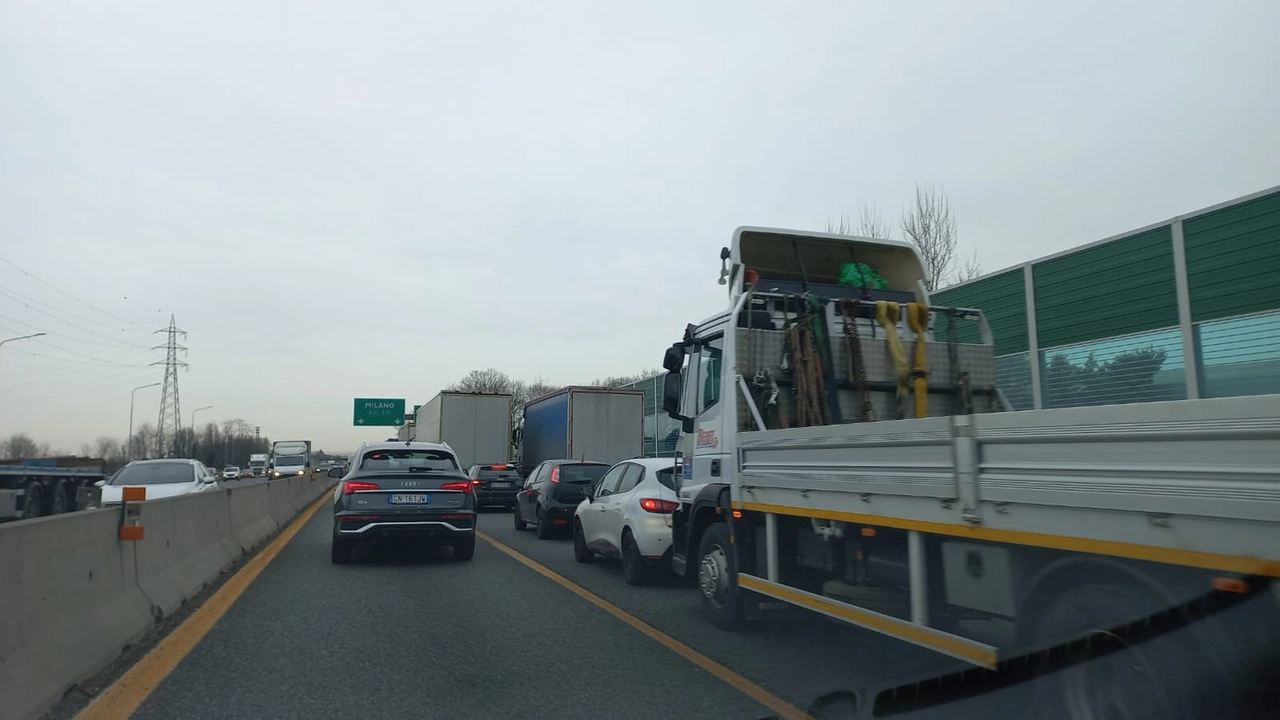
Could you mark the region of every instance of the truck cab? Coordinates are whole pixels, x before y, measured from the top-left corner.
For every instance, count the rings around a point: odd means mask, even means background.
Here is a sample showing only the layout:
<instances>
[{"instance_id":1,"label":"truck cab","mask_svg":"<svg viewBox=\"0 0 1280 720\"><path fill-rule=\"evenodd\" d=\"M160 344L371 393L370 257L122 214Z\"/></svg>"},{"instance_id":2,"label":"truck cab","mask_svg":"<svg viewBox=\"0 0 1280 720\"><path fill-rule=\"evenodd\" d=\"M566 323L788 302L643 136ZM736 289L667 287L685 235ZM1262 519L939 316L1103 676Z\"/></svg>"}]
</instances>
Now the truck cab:
<instances>
[{"instance_id":1,"label":"truck cab","mask_svg":"<svg viewBox=\"0 0 1280 720\"><path fill-rule=\"evenodd\" d=\"M737 468L737 437L739 432L791 426L795 412L781 391L788 382L786 335L807 314L822 315L827 333L854 326L864 338L883 337L886 329L876 320L876 302L929 304L923 261L914 246L896 241L757 227L739 227L733 234L731 245L721 250L721 283L727 286L727 309L687 327L681 340L667 349L664 360L663 410L683 424L680 450L684 471L679 490L682 506L675 525L674 569L680 574L686 573L687 558L696 548L695 518L730 507L730 491ZM866 387L858 398L858 388L839 389L832 406L861 417L867 403L889 414L899 415L890 398L876 398ZM911 337L908 319L900 317L893 324L901 338ZM849 317L842 315L838 300L858 303ZM755 407L742 402L749 395ZM843 413L826 421L843 419Z\"/></svg>"}]
</instances>

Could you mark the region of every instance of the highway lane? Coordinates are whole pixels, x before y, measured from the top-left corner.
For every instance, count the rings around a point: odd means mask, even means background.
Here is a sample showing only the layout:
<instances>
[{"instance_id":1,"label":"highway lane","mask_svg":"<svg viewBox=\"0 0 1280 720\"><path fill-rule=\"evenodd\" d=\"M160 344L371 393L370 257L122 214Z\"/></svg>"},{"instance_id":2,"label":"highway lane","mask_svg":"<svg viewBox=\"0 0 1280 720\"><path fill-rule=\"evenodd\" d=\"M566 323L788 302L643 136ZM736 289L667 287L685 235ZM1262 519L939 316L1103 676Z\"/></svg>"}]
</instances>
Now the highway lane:
<instances>
[{"instance_id":1,"label":"highway lane","mask_svg":"<svg viewBox=\"0 0 1280 720\"><path fill-rule=\"evenodd\" d=\"M471 563L453 563L446 548L435 553L387 552L350 566L333 566L329 560L330 520L323 506L202 640L143 703L133 717L142 719L270 717L274 718L423 717L475 718L651 717L761 718L771 713L745 695L482 541Z\"/></svg>"},{"instance_id":2,"label":"highway lane","mask_svg":"<svg viewBox=\"0 0 1280 720\"><path fill-rule=\"evenodd\" d=\"M775 714L728 683L482 540L471 563L452 563L447 549L426 552L384 550L351 566L333 566L328 559L330 521L323 505L193 650L140 706L134 718L331 717L650 717L765 718ZM695 589L672 578L644 588L626 585L617 562L576 563L569 540L538 540L532 532L515 532L509 512L489 511L481 515L481 533L692 648L796 708L805 709L824 694L957 668L957 662L889 638L804 613L735 633L719 630L702 619ZM1007 703L985 699L905 718L986 718Z\"/></svg>"}]
</instances>

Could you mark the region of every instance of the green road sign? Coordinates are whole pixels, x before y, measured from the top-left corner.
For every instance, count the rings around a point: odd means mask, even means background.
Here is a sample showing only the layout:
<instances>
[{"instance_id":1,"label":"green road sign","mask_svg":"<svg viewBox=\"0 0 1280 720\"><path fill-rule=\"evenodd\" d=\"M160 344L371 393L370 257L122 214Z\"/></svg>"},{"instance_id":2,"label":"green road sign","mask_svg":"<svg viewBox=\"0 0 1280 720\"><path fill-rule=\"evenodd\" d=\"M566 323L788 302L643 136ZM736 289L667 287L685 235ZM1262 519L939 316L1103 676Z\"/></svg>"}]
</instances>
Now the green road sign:
<instances>
[{"instance_id":1,"label":"green road sign","mask_svg":"<svg viewBox=\"0 0 1280 720\"><path fill-rule=\"evenodd\" d=\"M354 403L353 426L402 426L405 421L405 399L368 398L355 398Z\"/></svg>"},{"instance_id":2,"label":"green road sign","mask_svg":"<svg viewBox=\"0 0 1280 720\"><path fill-rule=\"evenodd\" d=\"M422 406L420 405L414 405L412 414L413 414L415 418L418 411Z\"/></svg>"}]
</instances>

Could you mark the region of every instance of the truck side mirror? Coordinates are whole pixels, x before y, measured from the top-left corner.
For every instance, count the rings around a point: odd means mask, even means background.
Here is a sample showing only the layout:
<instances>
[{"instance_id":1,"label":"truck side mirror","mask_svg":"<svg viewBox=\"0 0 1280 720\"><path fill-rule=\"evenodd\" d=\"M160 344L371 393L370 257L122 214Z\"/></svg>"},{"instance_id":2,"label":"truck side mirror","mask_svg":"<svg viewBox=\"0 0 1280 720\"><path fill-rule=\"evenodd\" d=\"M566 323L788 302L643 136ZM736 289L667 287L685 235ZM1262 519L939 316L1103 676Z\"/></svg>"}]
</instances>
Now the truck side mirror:
<instances>
[{"instance_id":1,"label":"truck side mirror","mask_svg":"<svg viewBox=\"0 0 1280 720\"><path fill-rule=\"evenodd\" d=\"M686 353L685 349L682 345L678 344L670 347L665 351L663 362L663 368L669 372L679 372L683 365Z\"/></svg>"},{"instance_id":2,"label":"truck side mirror","mask_svg":"<svg viewBox=\"0 0 1280 720\"><path fill-rule=\"evenodd\" d=\"M663 410L674 419L684 419L679 415L683 386L678 366L675 371L669 371L663 380L662 403Z\"/></svg>"}]
</instances>

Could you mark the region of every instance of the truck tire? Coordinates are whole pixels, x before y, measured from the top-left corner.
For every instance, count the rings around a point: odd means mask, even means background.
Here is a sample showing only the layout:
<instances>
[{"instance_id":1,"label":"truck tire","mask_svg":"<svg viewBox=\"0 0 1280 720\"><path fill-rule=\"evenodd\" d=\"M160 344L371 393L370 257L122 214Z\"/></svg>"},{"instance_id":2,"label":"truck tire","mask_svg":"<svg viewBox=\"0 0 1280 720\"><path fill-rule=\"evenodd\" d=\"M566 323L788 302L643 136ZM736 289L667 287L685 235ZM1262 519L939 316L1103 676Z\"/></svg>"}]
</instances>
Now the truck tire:
<instances>
[{"instance_id":1,"label":"truck tire","mask_svg":"<svg viewBox=\"0 0 1280 720\"><path fill-rule=\"evenodd\" d=\"M1055 672L1034 683L1030 717L1046 720L1066 720L1072 718L1129 718L1198 716L1191 709L1196 699L1186 693L1209 690L1195 669L1197 664L1187 659L1200 656L1182 630L1172 635L1144 643ZM1152 607L1150 593L1134 585L1100 582L1065 589L1047 603L1034 619L1028 635L1037 644L1058 641L1065 637L1108 628L1136 619Z\"/></svg>"},{"instance_id":2,"label":"truck tire","mask_svg":"<svg viewBox=\"0 0 1280 720\"><path fill-rule=\"evenodd\" d=\"M70 483L64 480L58 480L53 486L50 497L49 506L49 515L56 515L68 512L71 506L69 495Z\"/></svg>"},{"instance_id":3,"label":"truck tire","mask_svg":"<svg viewBox=\"0 0 1280 720\"><path fill-rule=\"evenodd\" d=\"M42 516L43 512L43 495L41 485L35 481L31 481L24 487L23 506L23 511L22 518L27 519L36 518Z\"/></svg>"},{"instance_id":4,"label":"truck tire","mask_svg":"<svg viewBox=\"0 0 1280 720\"><path fill-rule=\"evenodd\" d=\"M703 610L713 624L725 630L736 630L744 627L745 621L743 601L738 587L736 562L732 545L729 541L729 531L725 522L715 522L706 528L699 542L697 575Z\"/></svg>"}]
</instances>

